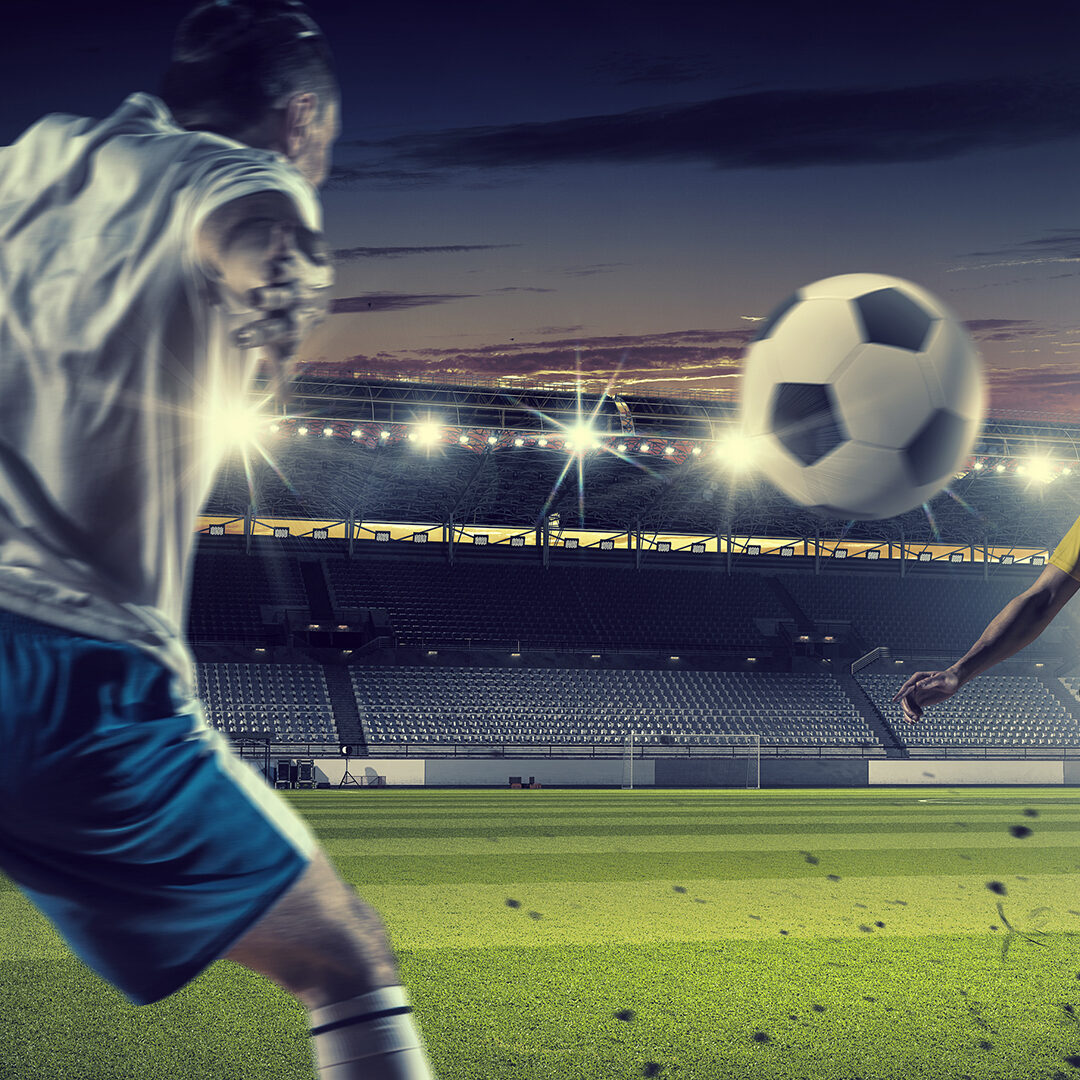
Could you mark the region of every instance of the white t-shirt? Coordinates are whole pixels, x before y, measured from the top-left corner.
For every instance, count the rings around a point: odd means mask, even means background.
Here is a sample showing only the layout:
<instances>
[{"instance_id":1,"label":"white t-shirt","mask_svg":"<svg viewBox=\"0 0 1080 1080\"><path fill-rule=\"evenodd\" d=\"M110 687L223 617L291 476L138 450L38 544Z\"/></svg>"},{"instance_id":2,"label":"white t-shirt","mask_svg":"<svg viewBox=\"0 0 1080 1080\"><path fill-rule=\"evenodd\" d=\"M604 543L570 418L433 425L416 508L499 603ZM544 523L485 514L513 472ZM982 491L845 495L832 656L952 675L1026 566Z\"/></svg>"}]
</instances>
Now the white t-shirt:
<instances>
[{"instance_id":1,"label":"white t-shirt","mask_svg":"<svg viewBox=\"0 0 1080 1080\"><path fill-rule=\"evenodd\" d=\"M322 232L321 209L315 190L283 155L178 126L161 100L136 92L105 120L50 114L28 129L12 146L0 148L0 607L98 639L127 641L153 654L181 677L185 691L193 691L192 657L183 640L189 571L198 514L208 495L222 450L216 417L244 399L260 357L232 346L228 334L258 316L228 305L196 258L194 242L202 220L222 204L257 191L274 190L291 196L306 227Z\"/></svg>"}]
</instances>

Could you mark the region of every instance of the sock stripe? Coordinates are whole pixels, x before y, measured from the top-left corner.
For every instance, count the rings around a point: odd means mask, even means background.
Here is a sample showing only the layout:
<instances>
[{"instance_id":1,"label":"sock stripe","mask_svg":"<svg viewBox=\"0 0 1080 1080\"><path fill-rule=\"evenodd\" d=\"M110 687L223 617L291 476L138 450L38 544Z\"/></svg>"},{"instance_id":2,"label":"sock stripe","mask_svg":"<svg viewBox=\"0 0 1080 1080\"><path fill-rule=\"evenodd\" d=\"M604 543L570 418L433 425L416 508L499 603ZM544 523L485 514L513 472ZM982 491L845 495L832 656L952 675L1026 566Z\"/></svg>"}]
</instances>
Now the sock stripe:
<instances>
[{"instance_id":1,"label":"sock stripe","mask_svg":"<svg viewBox=\"0 0 1080 1080\"><path fill-rule=\"evenodd\" d=\"M361 1014L317 1026L310 1029L310 1033L312 1037L318 1036L347 1026L413 1012L411 1006L405 1005Z\"/></svg>"}]
</instances>

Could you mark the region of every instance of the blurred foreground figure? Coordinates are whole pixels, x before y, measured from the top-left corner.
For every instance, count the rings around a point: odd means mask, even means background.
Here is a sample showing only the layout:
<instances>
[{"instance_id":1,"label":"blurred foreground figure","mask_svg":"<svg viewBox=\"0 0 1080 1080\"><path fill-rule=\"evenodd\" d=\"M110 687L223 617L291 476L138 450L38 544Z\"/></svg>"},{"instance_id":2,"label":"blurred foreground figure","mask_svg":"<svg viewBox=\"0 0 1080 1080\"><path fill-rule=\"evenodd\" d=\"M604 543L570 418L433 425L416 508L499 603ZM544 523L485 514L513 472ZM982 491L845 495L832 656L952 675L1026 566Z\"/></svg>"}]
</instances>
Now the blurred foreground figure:
<instances>
[{"instance_id":1,"label":"blurred foreground figure","mask_svg":"<svg viewBox=\"0 0 1080 1080\"><path fill-rule=\"evenodd\" d=\"M194 693L192 656L182 637L196 521L219 462L218 418L244 403L260 358L269 362L282 395L298 341L325 313L330 284L318 196L340 128L338 89L328 46L303 5L286 0L216 2L197 7L182 21L159 95L133 93L105 120L50 114L0 152L0 725L3 797L10 811L0 816L0 867L35 902L87 964L141 1005L170 995L222 956L271 977L308 1007L321 1080L426 1080L431 1074L383 927L375 913L337 876L302 820L240 761L207 723Z\"/></svg>"}]
</instances>

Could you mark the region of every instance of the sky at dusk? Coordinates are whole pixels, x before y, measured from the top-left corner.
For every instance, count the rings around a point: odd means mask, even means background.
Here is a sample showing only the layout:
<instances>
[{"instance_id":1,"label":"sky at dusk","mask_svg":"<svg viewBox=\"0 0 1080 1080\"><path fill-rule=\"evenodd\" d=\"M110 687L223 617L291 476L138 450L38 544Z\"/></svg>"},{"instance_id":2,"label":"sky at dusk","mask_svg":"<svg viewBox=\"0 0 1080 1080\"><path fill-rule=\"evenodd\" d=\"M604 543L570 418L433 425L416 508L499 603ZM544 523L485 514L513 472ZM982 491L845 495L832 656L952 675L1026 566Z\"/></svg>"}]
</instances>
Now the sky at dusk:
<instances>
[{"instance_id":1,"label":"sky at dusk","mask_svg":"<svg viewBox=\"0 0 1080 1080\"><path fill-rule=\"evenodd\" d=\"M302 356L366 372L566 379L579 369L629 392L710 388L737 400L743 349L758 319L802 284L839 273L870 271L911 279L939 295L970 327L986 360L992 407L1080 415L1080 79L1074 64L1080 17L1075 5L1014 5L1010 13L929 4L583 3L311 4L334 49L343 91L343 132L323 196L327 237L337 256L336 312L307 340ZM46 111L106 115L134 90L155 92L184 3L57 5L8 0L4 11L19 29L0 42L9 93L0 100L0 141L9 142Z\"/></svg>"}]
</instances>

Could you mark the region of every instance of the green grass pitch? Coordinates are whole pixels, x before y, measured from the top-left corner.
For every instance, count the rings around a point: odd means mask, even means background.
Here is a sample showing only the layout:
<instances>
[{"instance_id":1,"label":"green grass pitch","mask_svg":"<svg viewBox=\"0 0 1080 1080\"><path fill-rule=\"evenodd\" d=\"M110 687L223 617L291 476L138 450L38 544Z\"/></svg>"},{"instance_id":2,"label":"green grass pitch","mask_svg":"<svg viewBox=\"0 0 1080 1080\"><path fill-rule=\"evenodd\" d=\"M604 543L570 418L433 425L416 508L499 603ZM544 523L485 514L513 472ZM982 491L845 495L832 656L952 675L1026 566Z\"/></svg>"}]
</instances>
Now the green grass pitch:
<instances>
[{"instance_id":1,"label":"green grass pitch","mask_svg":"<svg viewBox=\"0 0 1080 1080\"><path fill-rule=\"evenodd\" d=\"M917 1080L1080 1080L1080 973L1080 790L940 788L806 791L370 791L290 793L287 798L311 824L344 877L383 913L441 1080L604 1080L648 1076L685 1080ZM167 1002L136 1009L82 966L17 890L0 878L0 1080L311 1080L304 1011L275 986L234 965L220 962Z\"/></svg>"}]
</instances>

